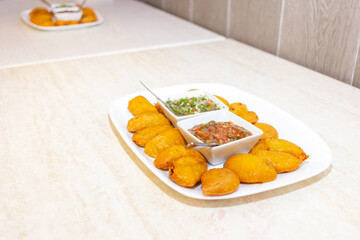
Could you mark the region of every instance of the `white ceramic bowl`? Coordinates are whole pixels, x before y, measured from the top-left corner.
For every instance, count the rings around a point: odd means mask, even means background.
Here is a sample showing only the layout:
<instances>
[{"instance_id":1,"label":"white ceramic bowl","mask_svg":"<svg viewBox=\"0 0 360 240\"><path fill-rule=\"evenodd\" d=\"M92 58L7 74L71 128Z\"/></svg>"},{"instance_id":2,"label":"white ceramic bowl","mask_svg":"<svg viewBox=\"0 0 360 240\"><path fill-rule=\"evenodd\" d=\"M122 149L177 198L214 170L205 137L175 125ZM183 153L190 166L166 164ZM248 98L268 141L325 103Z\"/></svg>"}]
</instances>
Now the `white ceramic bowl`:
<instances>
[{"instance_id":1,"label":"white ceramic bowl","mask_svg":"<svg viewBox=\"0 0 360 240\"><path fill-rule=\"evenodd\" d=\"M217 122L226 122L230 121L237 125L246 129L250 131L252 135L235 141L218 146L199 149L199 150L206 158L209 163L213 165L217 165L225 162L230 156L240 153L248 153L261 137L263 133L260 129L243 119L229 111L213 111L203 115L191 118L178 122L178 127L187 142L203 142L188 131L196 125L203 123L207 123L213 120Z\"/></svg>"},{"instance_id":2,"label":"white ceramic bowl","mask_svg":"<svg viewBox=\"0 0 360 240\"><path fill-rule=\"evenodd\" d=\"M164 94L159 94L160 99L166 103L166 101L171 100L171 101L187 97L194 97L205 96L209 99L216 103L220 108L220 110L215 110L208 112L198 113L190 115L184 116L178 116L173 113L174 112L162 103L163 102L158 101L161 107L168 119L172 122L175 127L177 126L177 122L190 118L210 113L211 112L216 112L226 110L226 112L229 108L223 103L213 95L207 92L200 90L193 90L195 91L179 92L175 92Z\"/></svg>"}]
</instances>

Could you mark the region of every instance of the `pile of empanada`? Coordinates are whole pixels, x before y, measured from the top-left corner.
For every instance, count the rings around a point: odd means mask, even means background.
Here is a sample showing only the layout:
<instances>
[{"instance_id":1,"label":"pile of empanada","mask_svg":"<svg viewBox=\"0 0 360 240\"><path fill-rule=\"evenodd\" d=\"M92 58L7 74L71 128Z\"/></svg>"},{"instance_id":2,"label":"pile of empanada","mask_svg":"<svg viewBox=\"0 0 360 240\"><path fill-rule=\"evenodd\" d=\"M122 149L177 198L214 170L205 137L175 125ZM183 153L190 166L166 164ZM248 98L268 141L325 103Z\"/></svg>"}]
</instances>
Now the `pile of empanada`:
<instances>
[{"instance_id":1,"label":"pile of empanada","mask_svg":"<svg viewBox=\"0 0 360 240\"><path fill-rule=\"evenodd\" d=\"M139 147L143 147L146 154L154 159L153 163L156 168L169 171L169 178L177 184L184 187L193 187L201 181L203 194L209 196L216 196L229 194L237 190L240 183L262 183L272 181L276 179L278 173L290 172L296 170L303 161L309 157L298 145L282 139L278 139L278 133L274 127L265 123L259 123L257 114L252 111L248 111L247 106L242 103L234 103L230 104L223 97L215 96L230 108L229 110L239 116L258 127L264 133L259 141L253 148L250 153L245 153L237 154L229 158L224 164L223 168L215 168L208 170L207 162L205 158L199 151L192 149L185 149L186 142L178 129L174 128L169 120L166 118L158 104L153 105L144 96L137 96L129 101L128 110L135 116L128 121L127 128L129 132L133 133L132 139Z\"/></svg>"}]
</instances>

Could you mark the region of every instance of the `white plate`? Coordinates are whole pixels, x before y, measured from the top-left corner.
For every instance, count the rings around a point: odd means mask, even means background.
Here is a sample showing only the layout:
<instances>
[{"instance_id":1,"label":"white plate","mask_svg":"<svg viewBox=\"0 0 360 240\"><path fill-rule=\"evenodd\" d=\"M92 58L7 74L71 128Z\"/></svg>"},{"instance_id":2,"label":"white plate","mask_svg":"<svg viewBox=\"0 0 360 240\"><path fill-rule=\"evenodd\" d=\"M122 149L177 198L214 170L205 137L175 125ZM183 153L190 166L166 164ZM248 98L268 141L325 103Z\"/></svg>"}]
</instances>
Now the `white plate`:
<instances>
[{"instance_id":1,"label":"white plate","mask_svg":"<svg viewBox=\"0 0 360 240\"><path fill-rule=\"evenodd\" d=\"M114 125L124 140L133 151L148 168L167 185L182 194L191 198L211 200L218 199L227 199L245 196L274 189L301 181L317 175L329 167L331 163L331 154L329 148L319 136L302 123L279 108L265 101L258 97L233 87L227 85L210 83L208 84L188 84L162 88L154 90L155 94L160 94L161 92L174 93L191 89L200 89L216 95L222 96L230 102L240 102L245 103L250 111L255 111L259 117L259 122L264 122L272 125L279 131L279 138L288 140L300 146L310 157L300 165L299 169L293 172L288 173L278 174L277 179L274 181L261 184L241 184L236 192L228 195L213 197L203 196L201 188L201 184L194 188L185 188L177 185L168 178L168 171L159 170L153 166L153 158L147 156L144 152L143 148L138 147L131 139L133 135L127 131L127 123L129 119L133 117L127 108L129 100L139 95L146 97L151 102L155 104L156 100L151 94L146 91L139 92L122 97L110 104L109 115ZM209 169L215 167L209 164ZM223 165L218 165L217 169Z\"/></svg>"},{"instance_id":2,"label":"white plate","mask_svg":"<svg viewBox=\"0 0 360 240\"><path fill-rule=\"evenodd\" d=\"M52 26L46 27L37 25L31 22L30 19L29 13L33 10L30 9L29 10L25 10L21 12L20 16L23 21L28 25L36 29L46 31L57 31L62 30L79 29L94 26L103 23L103 19L101 15L95 10L94 11L96 15L97 19L97 21L88 23L84 23L71 25L57 26Z\"/></svg>"}]
</instances>

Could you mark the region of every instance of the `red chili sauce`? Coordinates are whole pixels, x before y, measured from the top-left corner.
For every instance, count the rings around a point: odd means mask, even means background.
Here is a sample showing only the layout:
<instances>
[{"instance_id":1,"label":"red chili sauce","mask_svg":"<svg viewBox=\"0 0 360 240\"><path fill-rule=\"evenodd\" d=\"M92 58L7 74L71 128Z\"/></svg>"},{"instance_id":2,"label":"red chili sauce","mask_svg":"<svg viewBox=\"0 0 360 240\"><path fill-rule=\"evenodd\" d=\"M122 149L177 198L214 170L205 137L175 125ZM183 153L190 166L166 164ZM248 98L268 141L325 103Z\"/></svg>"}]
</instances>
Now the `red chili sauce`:
<instances>
[{"instance_id":1,"label":"red chili sauce","mask_svg":"<svg viewBox=\"0 0 360 240\"><path fill-rule=\"evenodd\" d=\"M193 128L189 129L189 132L202 141L208 143L214 143L223 144L247 137L252 135L252 133L246 129L235 124L230 121L228 122L220 122L210 121L209 123L196 125Z\"/></svg>"}]
</instances>

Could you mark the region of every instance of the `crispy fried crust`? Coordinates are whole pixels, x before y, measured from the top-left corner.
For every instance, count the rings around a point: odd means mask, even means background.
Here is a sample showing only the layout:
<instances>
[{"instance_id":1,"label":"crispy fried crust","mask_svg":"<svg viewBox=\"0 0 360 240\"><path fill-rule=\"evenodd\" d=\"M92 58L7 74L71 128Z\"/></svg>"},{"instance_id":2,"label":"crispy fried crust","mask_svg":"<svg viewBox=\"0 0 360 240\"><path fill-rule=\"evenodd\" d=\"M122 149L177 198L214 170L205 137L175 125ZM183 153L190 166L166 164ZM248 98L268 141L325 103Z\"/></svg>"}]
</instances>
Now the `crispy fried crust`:
<instances>
[{"instance_id":1,"label":"crispy fried crust","mask_svg":"<svg viewBox=\"0 0 360 240\"><path fill-rule=\"evenodd\" d=\"M278 138L278 133L276 129L272 126L266 123L262 123L258 122L259 123L255 123L254 125L263 131L263 135L262 135L261 139L271 139Z\"/></svg>"},{"instance_id":2,"label":"crispy fried crust","mask_svg":"<svg viewBox=\"0 0 360 240\"><path fill-rule=\"evenodd\" d=\"M243 154L237 154L231 157L225 162L224 167L229 169L233 171L233 172L239 176L240 182L247 183L262 183L271 181L275 180L277 176L277 172L274 166L269 162L255 155L242 153Z\"/></svg>"},{"instance_id":3,"label":"crispy fried crust","mask_svg":"<svg viewBox=\"0 0 360 240\"><path fill-rule=\"evenodd\" d=\"M137 96L129 101L128 108L129 111L134 115L138 115L145 112L157 112L157 111L156 107L149 102L145 97L141 96Z\"/></svg>"},{"instance_id":4,"label":"crispy fried crust","mask_svg":"<svg viewBox=\"0 0 360 240\"><path fill-rule=\"evenodd\" d=\"M156 157L158 154L160 150L164 149L173 145L178 145L183 146L187 145L179 130L174 128L166 131L160 134L152 139L145 145L145 149L144 150L147 155L151 157Z\"/></svg>"},{"instance_id":5,"label":"crispy fried crust","mask_svg":"<svg viewBox=\"0 0 360 240\"><path fill-rule=\"evenodd\" d=\"M169 121L164 115L157 112L147 112L134 116L136 117L131 118L128 122L127 128L129 132L136 132L141 130L152 126L165 125L172 125Z\"/></svg>"},{"instance_id":6,"label":"crispy fried crust","mask_svg":"<svg viewBox=\"0 0 360 240\"><path fill-rule=\"evenodd\" d=\"M264 150L260 150L256 152L256 155L266 160L271 162L274 166L278 174L279 173L290 172L296 170L302 162L302 160L289 153L284 152L268 151Z\"/></svg>"},{"instance_id":7,"label":"crispy fried crust","mask_svg":"<svg viewBox=\"0 0 360 240\"><path fill-rule=\"evenodd\" d=\"M252 111L249 111L245 113L240 115L239 116L245 120L251 123L252 124L253 124L257 123L259 119L256 113Z\"/></svg>"},{"instance_id":8,"label":"crispy fried crust","mask_svg":"<svg viewBox=\"0 0 360 240\"><path fill-rule=\"evenodd\" d=\"M229 194L235 191L239 186L240 182L239 178L234 172L229 169L225 168L215 168L205 172L201 177L202 189L203 194L209 196L217 196L222 195Z\"/></svg>"},{"instance_id":9,"label":"crispy fried crust","mask_svg":"<svg viewBox=\"0 0 360 240\"><path fill-rule=\"evenodd\" d=\"M257 151L262 150L272 151L285 152L293 155L298 158L302 161L306 160L309 157L300 147L293 143L286 140L280 139L263 139L265 140L260 140L253 148L250 153L256 154Z\"/></svg>"},{"instance_id":10,"label":"crispy fried crust","mask_svg":"<svg viewBox=\"0 0 360 240\"><path fill-rule=\"evenodd\" d=\"M144 147L150 140L158 135L163 132L173 128L171 125L157 125L159 126L154 126L146 128L136 132L132 137L132 140L139 146Z\"/></svg>"},{"instance_id":11,"label":"crispy fried crust","mask_svg":"<svg viewBox=\"0 0 360 240\"><path fill-rule=\"evenodd\" d=\"M184 146L180 145L174 145L172 146L171 146L161 150L154 161L154 166L160 169L167 170L172 166L174 160L176 160L180 158L181 157L186 157L188 156L200 158L204 160L206 159L196 150L194 149L185 149Z\"/></svg>"},{"instance_id":12,"label":"crispy fried crust","mask_svg":"<svg viewBox=\"0 0 360 240\"><path fill-rule=\"evenodd\" d=\"M174 161L173 164L169 170L169 178L177 184L184 187L192 187L201 180L201 177L203 174L207 169L207 164L206 160L199 158L189 156L191 157L182 157Z\"/></svg>"},{"instance_id":13,"label":"crispy fried crust","mask_svg":"<svg viewBox=\"0 0 360 240\"><path fill-rule=\"evenodd\" d=\"M248 112L247 106L245 104L237 102L238 103L233 103L229 105L229 111L230 111L239 116Z\"/></svg>"}]
</instances>

